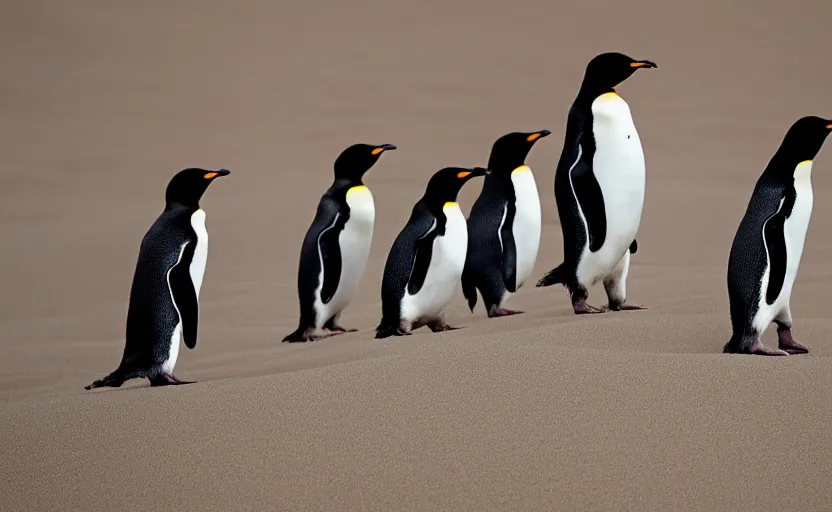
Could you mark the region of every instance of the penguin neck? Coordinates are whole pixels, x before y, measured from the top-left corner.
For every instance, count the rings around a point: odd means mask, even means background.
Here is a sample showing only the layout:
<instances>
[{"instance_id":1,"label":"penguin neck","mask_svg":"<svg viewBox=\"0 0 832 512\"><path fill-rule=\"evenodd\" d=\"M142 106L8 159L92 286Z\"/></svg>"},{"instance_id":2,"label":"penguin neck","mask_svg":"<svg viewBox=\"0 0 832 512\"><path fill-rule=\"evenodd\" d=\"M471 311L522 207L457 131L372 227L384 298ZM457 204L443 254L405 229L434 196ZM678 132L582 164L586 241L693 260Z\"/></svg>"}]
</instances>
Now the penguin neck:
<instances>
[{"instance_id":1,"label":"penguin neck","mask_svg":"<svg viewBox=\"0 0 832 512\"><path fill-rule=\"evenodd\" d=\"M586 83L582 84L574 103L582 108L590 108L595 99L604 94L612 93L617 95L617 92L614 87L607 87Z\"/></svg>"},{"instance_id":2,"label":"penguin neck","mask_svg":"<svg viewBox=\"0 0 832 512\"><path fill-rule=\"evenodd\" d=\"M360 177L356 178L336 177L333 183L331 188L334 190L348 190L354 187L364 186L363 180Z\"/></svg>"},{"instance_id":3,"label":"penguin neck","mask_svg":"<svg viewBox=\"0 0 832 512\"><path fill-rule=\"evenodd\" d=\"M440 195L424 195L421 201L432 214L437 217L444 214L443 210L446 204L451 203L456 203L457 201L458 194L452 194L447 193Z\"/></svg>"},{"instance_id":4,"label":"penguin neck","mask_svg":"<svg viewBox=\"0 0 832 512\"><path fill-rule=\"evenodd\" d=\"M177 200L167 200L165 209L168 211L180 210L184 210L195 211L200 209L199 201L189 201L185 202Z\"/></svg>"}]
</instances>

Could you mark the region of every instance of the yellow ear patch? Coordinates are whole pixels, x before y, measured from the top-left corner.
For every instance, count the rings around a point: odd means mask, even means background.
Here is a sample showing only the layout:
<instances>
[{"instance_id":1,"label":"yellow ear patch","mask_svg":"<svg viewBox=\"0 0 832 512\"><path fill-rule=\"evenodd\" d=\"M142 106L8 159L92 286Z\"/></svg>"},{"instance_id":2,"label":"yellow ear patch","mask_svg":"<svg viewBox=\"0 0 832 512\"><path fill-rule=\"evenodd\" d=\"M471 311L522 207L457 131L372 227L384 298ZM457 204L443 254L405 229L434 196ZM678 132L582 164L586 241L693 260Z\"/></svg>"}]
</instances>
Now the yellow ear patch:
<instances>
[{"instance_id":1,"label":"yellow ear patch","mask_svg":"<svg viewBox=\"0 0 832 512\"><path fill-rule=\"evenodd\" d=\"M461 179L466 177L472 173L470 172L465 171L457 173L457 177Z\"/></svg>"},{"instance_id":2,"label":"yellow ear patch","mask_svg":"<svg viewBox=\"0 0 832 512\"><path fill-rule=\"evenodd\" d=\"M216 172L210 172L204 175L204 179L211 179L217 176L219 174Z\"/></svg>"},{"instance_id":3,"label":"yellow ear patch","mask_svg":"<svg viewBox=\"0 0 832 512\"><path fill-rule=\"evenodd\" d=\"M539 133L535 133L530 135L525 139L529 142L535 141L537 139L542 135Z\"/></svg>"},{"instance_id":4,"label":"yellow ear patch","mask_svg":"<svg viewBox=\"0 0 832 512\"><path fill-rule=\"evenodd\" d=\"M373 149L371 153L373 155L377 155L381 153L386 149L378 146L377 148Z\"/></svg>"}]
</instances>

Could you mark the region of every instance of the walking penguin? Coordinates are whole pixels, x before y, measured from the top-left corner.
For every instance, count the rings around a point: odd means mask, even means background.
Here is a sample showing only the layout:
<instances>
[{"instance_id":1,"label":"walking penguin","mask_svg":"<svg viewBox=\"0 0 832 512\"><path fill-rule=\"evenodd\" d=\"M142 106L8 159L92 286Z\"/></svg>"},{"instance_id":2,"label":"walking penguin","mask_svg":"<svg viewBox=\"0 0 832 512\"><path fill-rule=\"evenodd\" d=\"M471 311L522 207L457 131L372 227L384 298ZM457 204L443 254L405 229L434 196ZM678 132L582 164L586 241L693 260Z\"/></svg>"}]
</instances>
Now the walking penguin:
<instances>
[{"instance_id":1,"label":"walking penguin","mask_svg":"<svg viewBox=\"0 0 832 512\"><path fill-rule=\"evenodd\" d=\"M524 162L534 143L551 133L548 129L535 132L527 133L514 132L504 135L494 142L487 167L492 172L484 178L482 191L473 205L467 222L468 234L468 248L465 266L461 279L463 292L473 313L477 301L477 290L481 293L488 317L506 316L523 312L502 307L505 300L519 289L531 274L537 257L541 234L541 209L538 191L532 169Z\"/></svg>"},{"instance_id":2,"label":"walking penguin","mask_svg":"<svg viewBox=\"0 0 832 512\"><path fill-rule=\"evenodd\" d=\"M214 171L189 167L177 173L170 181L166 190L166 207L142 239L130 293L127 317L125 346L121 362L114 372L84 387L88 390L101 387L120 387L125 381L136 378L149 378L151 386L187 384L174 376L173 371L178 358L181 336L187 348L192 349L196 346L199 311L198 300L207 261L208 237L205 225L206 214L200 207L200 199L209 186L216 178L228 175L230 171L223 169Z\"/></svg>"},{"instance_id":3,"label":"walking penguin","mask_svg":"<svg viewBox=\"0 0 832 512\"><path fill-rule=\"evenodd\" d=\"M413 329L426 325L434 332L458 329L447 324L443 312L453 296L462 274L466 258L468 234L465 219L457 202L457 196L463 185L472 178L486 175L488 171L483 168L469 168L447 167L436 172L430 179L423 197L417 202L406 225L395 240L389 252L383 275L381 294L382 300L382 319L376 330L376 338L380 339L395 335L409 335Z\"/></svg>"},{"instance_id":4,"label":"walking penguin","mask_svg":"<svg viewBox=\"0 0 832 512\"><path fill-rule=\"evenodd\" d=\"M564 262L549 272L537 283L537 287L561 284L568 288L575 314L600 313L609 310L639 310L647 307L626 304L626 282L631 254L637 251L636 235L641 221L645 192L645 161L641 142L628 105L614 89L638 69L658 67L649 60L636 60L620 53L605 53L596 56L588 63L582 84L569 112L563 149L556 171L554 189L563 236ZM603 281L609 303L607 307L597 308L587 304L588 288Z\"/></svg>"},{"instance_id":5,"label":"walking penguin","mask_svg":"<svg viewBox=\"0 0 832 512\"><path fill-rule=\"evenodd\" d=\"M793 339L790 299L802 254L813 205L813 194L811 176L813 161L832 129L832 120L808 116L796 121L790 128L757 182L732 244L728 265L727 279L732 329L732 336L722 349L726 353L739 353L778 356L807 353L808 349ZM772 323L776 324L779 344L777 349L764 346L760 337Z\"/></svg>"},{"instance_id":6,"label":"walking penguin","mask_svg":"<svg viewBox=\"0 0 832 512\"><path fill-rule=\"evenodd\" d=\"M393 144L372 145L366 144L354 144L343 151L334 163L334 181L320 199L314 219L306 234L302 244L297 281L297 286L300 309L300 319L297 329L284 338L283 342L302 342L311 341L354 330L344 328L338 324L339 316L350 302L364 273L371 246L375 214L373 195L363 182L363 176L378 160L382 152L397 149Z\"/></svg>"}]
</instances>

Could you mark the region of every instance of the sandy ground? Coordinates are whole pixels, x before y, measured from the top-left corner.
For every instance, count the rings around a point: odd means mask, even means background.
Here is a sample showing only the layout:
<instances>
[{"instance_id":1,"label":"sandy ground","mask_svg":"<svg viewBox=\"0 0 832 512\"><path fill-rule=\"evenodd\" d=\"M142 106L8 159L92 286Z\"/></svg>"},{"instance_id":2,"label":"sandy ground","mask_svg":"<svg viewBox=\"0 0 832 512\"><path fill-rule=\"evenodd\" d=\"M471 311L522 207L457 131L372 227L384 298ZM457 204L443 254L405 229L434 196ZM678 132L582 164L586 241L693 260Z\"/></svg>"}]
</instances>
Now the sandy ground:
<instances>
[{"instance_id":1,"label":"sandy ground","mask_svg":"<svg viewBox=\"0 0 832 512\"><path fill-rule=\"evenodd\" d=\"M806 357L764 358L721 355L729 330L725 276L729 245L755 181L791 122L804 114L832 115L828 53L832 8L826 1L571 2L434 1L268 2L6 0L0 18L0 109L2 289L0 296L0 500L4 510L496 510L792 510L829 510L832 445L832 319L828 318L832 238L824 235L832 214L832 152L822 151L815 164L815 211L792 304L796 336L813 350ZM386 254L432 172L445 165L485 165L492 140L508 131L552 130L527 161L536 172L544 213L543 239L534 279L561 261L561 241L552 184L568 109L589 58L609 49L656 61L660 68L638 73L619 89L630 104L648 156L646 207L628 283L630 302L650 304L650 311L576 318L564 289L524 287L509 303L527 314L488 321L481 309L470 315L460 292L448 310L449 320L467 329L435 335L422 329L408 339L372 340L380 313L379 283ZM175 171L188 166L228 167L234 174L215 183L204 198L211 244L197 348L181 352L176 374L196 385L155 389L138 380L116 390L85 392L83 386L113 370L121 357L127 296L140 240L163 206L164 186ZM365 178L376 198L377 224L368 271L342 323L360 332L312 344L280 344L297 322L295 278L300 241L331 178L332 161L345 146L359 142L397 144ZM466 213L480 189L473 181L459 198ZM592 304L605 300L601 287L591 291Z\"/></svg>"}]
</instances>

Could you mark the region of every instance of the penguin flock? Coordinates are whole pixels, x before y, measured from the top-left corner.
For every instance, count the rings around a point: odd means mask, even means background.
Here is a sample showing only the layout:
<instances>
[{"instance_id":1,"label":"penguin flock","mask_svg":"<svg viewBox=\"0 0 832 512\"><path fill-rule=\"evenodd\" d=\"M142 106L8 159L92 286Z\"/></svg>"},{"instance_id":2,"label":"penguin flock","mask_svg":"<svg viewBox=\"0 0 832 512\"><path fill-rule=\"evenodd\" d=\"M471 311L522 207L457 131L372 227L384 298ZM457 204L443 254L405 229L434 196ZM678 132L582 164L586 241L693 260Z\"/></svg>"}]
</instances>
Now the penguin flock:
<instances>
[{"instance_id":1,"label":"penguin flock","mask_svg":"<svg viewBox=\"0 0 832 512\"><path fill-rule=\"evenodd\" d=\"M507 300L528 282L537 259L541 235L541 205L534 175L525 160L535 143L552 133L548 130L507 133L493 143L487 167L446 167L434 173L388 253L381 286L382 312L374 338L409 335L423 325L436 332L458 329L448 323L444 313L459 284L472 313L479 293L488 318L523 313L506 307ZM554 190L563 238L563 262L539 278L537 288L561 284L568 291L575 315L648 308L627 303L626 283L631 256L638 251L637 237L645 198L646 168L642 145L627 103L615 89L639 69L657 68L656 63L613 52L596 55L587 65L581 85L569 111L563 147L555 172ZM812 163L832 129L832 120L808 115L794 122L757 181L729 253L727 281L732 333L722 352L776 356L808 353L808 348L793 339L790 300L814 203L811 182ZM84 388L118 387L131 378L147 378L152 386L187 384L173 374L182 338L189 349L196 347L199 318L199 295L207 261L208 235L200 200L210 184L231 171L190 168L178 172L167 185L164 209L142 240L130 293L123 357L116 370ZM362 179L385 152L398 149L393 144L355 144L345 149L334 162L334 181L319 200L317 211L301 245L297 281L299 320L297 329L284 337L283 342L307 342L355 330L341 326L339 318L355 295L365 271L373 236L375 213L373 195ZM474 178L483 178L482 188L466 219L456 199L463 186ZM588 290L600 281L605 288L608 304L598 307L588 304ZM772 323L777 326L778 348L763 346L761 336Z\"/></svg>"}]
</instances>

